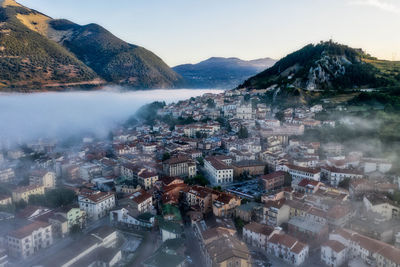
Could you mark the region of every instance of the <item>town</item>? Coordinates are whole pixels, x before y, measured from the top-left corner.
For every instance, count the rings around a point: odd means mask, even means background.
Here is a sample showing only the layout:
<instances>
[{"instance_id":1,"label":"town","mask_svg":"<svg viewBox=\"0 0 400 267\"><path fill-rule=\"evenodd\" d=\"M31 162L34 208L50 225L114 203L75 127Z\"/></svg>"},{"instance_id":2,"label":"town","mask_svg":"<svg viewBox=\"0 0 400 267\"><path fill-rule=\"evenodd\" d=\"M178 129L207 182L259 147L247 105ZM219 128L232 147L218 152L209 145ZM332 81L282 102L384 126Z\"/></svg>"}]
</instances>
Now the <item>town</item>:
<instances>
[{"instance_id":1,"label":"town","mask_svg":"<svg viewBox=\"0 0 400 267\"><path fill-rule=\"evenodd\" d=\"M0 266L143 266L148 267L227 266L400 266L400 178L393 169L395 164L391 158L366 153L338 142L321 140L307 133L320 129L329 131L337 126L338 121L320 115L324 113L347 108L326 103L279 108L273 106L266 90L229 90L219 94L207 94L170 104L158 102L143 106L133 118L113 130L104 138L88 135L76 140L51 140L43 139L21 144L2 142L0 157L0 241L1 247Z\"/></svg>"}]
</instances>

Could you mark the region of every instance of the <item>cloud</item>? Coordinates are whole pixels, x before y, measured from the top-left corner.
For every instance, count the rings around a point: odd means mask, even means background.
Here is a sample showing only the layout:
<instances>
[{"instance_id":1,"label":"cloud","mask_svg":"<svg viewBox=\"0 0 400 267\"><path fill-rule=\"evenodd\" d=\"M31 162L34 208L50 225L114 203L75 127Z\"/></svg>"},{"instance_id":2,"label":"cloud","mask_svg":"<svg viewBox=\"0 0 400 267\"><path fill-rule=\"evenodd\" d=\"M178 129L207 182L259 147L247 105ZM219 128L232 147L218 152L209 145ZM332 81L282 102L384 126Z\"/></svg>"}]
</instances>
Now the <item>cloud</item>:
<instances>
[{"instance_id":1,"label":"cloud","mask_svg":"<svg viewBox=\"0 0 400 267\"><path fill-rule=\"evenodd\" d=\"M392 0L356 0L354 1L350 1L350 4L354 5L367 6L377 8L384 11L393 13L400 14L400 6L396 0L396 2Z\"/></svg>"},{"instance_id":2,"label":"cloud","mask_svg":"<svg viewBox=\"0 0 400 267\"><path fill-rule=\"evenodd\" d=\"M142 105L155 101L164 101L169 103L188 98L201 95L208 92L213 92L217 93L222 91L216 90L162 90L121 92L112 88L107 90L88 92L44 93L26 94L0 94L0 149L2 144L10 144L30 141L39 138L68 138L77 134L88 133L92 133L100 137L105 135L114 127L119 123L124 121L134 114Z\"/></svg>"}]
</instances>

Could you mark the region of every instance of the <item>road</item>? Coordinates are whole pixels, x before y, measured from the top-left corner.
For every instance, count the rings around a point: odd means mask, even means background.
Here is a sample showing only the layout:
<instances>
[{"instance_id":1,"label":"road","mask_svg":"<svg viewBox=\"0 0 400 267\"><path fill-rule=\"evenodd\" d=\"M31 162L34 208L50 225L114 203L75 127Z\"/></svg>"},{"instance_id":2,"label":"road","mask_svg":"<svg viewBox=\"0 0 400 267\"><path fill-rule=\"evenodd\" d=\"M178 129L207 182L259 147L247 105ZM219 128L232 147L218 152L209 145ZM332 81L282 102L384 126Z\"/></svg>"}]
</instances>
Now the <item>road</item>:
<instances>
[{"instance_id":1,"label":"road","mask_svg":"<svg viewBox=\"0 0 400 267\"><path fill-rule=\"evenodd\" d=\"M193 228L189 225L185 225L185 229L184 230L186 239L185 242L185 247L187 252L187 256L188 254L192 260L192 263L188 265L190 266L196 267L205 266L204 258L200 248L199 239L195 236Z\"/></svg>"}]
</instances>

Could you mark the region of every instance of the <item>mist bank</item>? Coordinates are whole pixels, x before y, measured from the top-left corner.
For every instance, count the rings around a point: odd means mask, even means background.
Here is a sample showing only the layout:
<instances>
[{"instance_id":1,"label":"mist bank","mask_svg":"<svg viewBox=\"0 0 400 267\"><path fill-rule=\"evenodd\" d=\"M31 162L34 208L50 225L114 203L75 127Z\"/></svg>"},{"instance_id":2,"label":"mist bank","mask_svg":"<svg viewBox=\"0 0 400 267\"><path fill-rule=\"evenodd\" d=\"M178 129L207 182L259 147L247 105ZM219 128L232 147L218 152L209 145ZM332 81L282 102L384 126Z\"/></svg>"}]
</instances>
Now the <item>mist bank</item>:
<instances>
[{"instance_id":1,"label":"mist bank","mask_svg":"<svg viewBox=\"0 0 400 267\"><path fill-rule=\"evenodd\" d=\"M63 139L79 134L93 134L101 138L107 135L112 128L128 119L143 105L156 101L164 101L168 103L202 95L206 93L219 93L223 91L210 89L205 90L199 89L168 89L137 91L127 91L117 87L107 87L102 90L95 91L48 92L31 94L9 93L0 93L0 143L5 145L28 142L40 138L52 138Z\"/></svg>"}]
</instances>

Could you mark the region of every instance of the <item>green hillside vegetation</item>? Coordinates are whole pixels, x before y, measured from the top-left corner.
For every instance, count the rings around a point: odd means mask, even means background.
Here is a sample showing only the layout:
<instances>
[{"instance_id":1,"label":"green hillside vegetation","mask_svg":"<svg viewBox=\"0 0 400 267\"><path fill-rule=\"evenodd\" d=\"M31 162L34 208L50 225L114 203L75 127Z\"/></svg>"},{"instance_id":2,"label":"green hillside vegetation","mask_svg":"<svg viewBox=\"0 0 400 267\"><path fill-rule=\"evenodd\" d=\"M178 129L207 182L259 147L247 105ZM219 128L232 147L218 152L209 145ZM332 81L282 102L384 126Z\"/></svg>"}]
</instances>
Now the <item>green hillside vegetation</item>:
<instances>
[{"instance_id":1,"label":"green hillside vegetation","mask_svg":"<svg viewBox=\"0 0 400 267\"><path fill-rule=\"evenodd\" d=\"M310 68L322 66L321 70L316 73L318 74L322 71L331 77L330 81L317 81L319 90L340 90L358 88L371 88L393 86L400 84L400 78L398 70L399 63L395 63L394 68L392 63L388 61L377 60L365 53L360 49L356 49L330 41L328 42L322 42L316 45L310 44L297 51L290 54L280 60L272 67L260 73L244 82L239 88L254 88L256 89L267 88L273 85L282 86L293 84L297 87L304 89L309 77ZM327 60L329 68L322 64L318 65L321 60ZM343 65L345 69L344 74L337 74Z\"/></svg>"},{"instance_id":2,"label":"green hillside vegetation","mask_svg":"<svg viewBox=\"0 0 400 267\"><path fill-rule=\"evenodd\" d=\"M50 40L36 32L29 29L16 18L16 14L34 14L39 13L23 7L11 6L4 8L0 8L0 83L8 87L33 87L38 88L43 85L56 82L79 82L92 80L98 76L93 71L79 60L70 52L56 43Z\"/></svg>"},{"instance_id":3,"label":"green hillside vegetation","mask_svg":"<svg viewBox=\"0 0 400 267\"><path fill-rule=\"evenodd\" d=\"M110 82L129 85L137 88L158 87L162 88L175 86L180 82L181 77L168 67L161 59L151 52L142 47L127 43L118 38L102 27L96 24L91 24L83 26L78 25L66 20L54 20L50 22L52 28L58 31L69 31L68 36L64 38L60 43L66 47L80 59L102 77Z\"/></svg>"}]
</instances>

